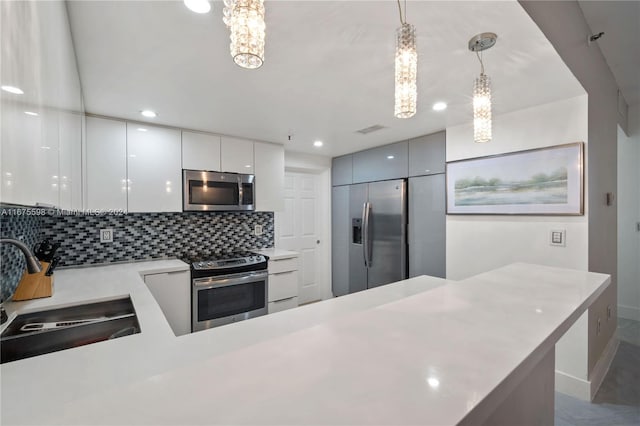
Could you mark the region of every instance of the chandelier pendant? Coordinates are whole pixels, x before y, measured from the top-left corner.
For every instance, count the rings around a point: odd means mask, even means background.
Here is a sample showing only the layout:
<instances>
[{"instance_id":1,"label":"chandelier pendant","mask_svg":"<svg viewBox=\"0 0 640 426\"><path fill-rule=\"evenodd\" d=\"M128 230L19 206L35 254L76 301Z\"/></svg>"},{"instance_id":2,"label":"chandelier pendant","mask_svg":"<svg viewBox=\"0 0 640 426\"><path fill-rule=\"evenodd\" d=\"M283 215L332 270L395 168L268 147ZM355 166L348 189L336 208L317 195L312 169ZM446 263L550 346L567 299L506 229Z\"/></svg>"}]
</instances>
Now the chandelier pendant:
<instances>
[{"instance_id":1,"label":"chandelier pendant","mask_svg":"<svg viewBox=\"0 0 640 426\"><path fill-rule=\"evenodd\" d=\"M264 0L224 0L224 15L223 20L230 31L230 53L235 63L241 67L249 69L255 69L261 67L264 61L265 33L265 15Z\"/></svg>"}]
</instances>

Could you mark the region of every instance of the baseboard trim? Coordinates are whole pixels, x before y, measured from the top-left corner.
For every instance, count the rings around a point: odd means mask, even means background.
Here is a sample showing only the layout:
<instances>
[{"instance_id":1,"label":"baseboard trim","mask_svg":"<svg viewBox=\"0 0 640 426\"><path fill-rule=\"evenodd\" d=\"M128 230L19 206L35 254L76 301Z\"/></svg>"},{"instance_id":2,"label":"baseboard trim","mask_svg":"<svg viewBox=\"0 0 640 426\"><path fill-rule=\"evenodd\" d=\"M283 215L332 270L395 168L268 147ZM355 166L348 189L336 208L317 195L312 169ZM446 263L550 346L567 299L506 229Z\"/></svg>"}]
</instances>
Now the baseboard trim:
<instances>
[{"instance_id":1,"label":"baseboard trim","mask_svg":"<svg viewBox=\"0 0 640 426\"><path fill-rule=\"evenodd\" d=\"M556 391L585 401L590 401L590 383L586 380L575 377L563 372L556 370L555 373L555 384L554 386Z\"/></svg>"},{"instance_id":2,"label":"baseboard trim","mask_svg":"<svg viewBox=\"0 0 640 426\"><path fill-rule=\"evenodd\" d=\"M638 321L640 321L640 308L629 306L622 305L618 305L618 317Z\"/></svg>"},{"instance_id":3,"label":"baseboard trim","mask_svg":"<svg viewBox=\"0 0 640 426\"><path fill-rule=\"evenodd\" d=\"M614 333L602 353L602 355L594 367L589 376L590 386L590 400L593 400L609 369L619 347L619 341L617 337L617 333Z\"/></svg>"},{"instance_id":4,"label":"baseboard trim","mask_svg":"<svg viewBox=\"0 0 640 426\"><path fill-rule=\"evenodd\" d=\"M592 401L603 381L616 354L619 344L616 333L614 334L607 344L600 357L589 376L589 380L582 379L557 370L555 372L555 390L573 397L586 401Z\"/></svg>"}]
</instances>

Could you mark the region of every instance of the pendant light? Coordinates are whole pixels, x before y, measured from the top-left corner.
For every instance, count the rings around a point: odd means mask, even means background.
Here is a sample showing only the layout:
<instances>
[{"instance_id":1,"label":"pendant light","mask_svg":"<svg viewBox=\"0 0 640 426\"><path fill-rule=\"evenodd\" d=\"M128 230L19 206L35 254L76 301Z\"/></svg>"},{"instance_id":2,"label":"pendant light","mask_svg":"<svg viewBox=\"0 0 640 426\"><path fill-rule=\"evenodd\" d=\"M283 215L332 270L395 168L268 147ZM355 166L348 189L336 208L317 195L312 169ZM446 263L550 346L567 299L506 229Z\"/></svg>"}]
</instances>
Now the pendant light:
<instances>
[{"instance_id":1,"label":"pendant light","mask_svg":"<svg viewBox=\"0 0 640 426\"><path fill-rule=\"evenodd\" d=\"M400 15L401 26L396 31L395 70L395 100L394 115L398 118L409 118L416 114L417 94L417 59L416 34L414 26L406 22L406 0L405 5L404 18L403 15L400 0L397 1Z\"/></svg>"},{"instance_id":2,"label":"pendant light","mask_svg":"<svg viewBox=\"0 0 640 426\"><path fill-rule=\"evenodd\" d=\"M251 69L259 68L264 63L265 29L265 15L264 0L224 0L225 7L223 12L224 16L223 20L230 30L230 53L235 63L241 67Z\"/></svg>"},{"instance_id":3,"label":"pendant light","mask_svg":"<svg viewBox=\"0 0 640 426\"><path fill-rule=\"evenodd\" d=\"M492 114L491 91L491 83L490 79L485 73L481 52L492 47L496 43L497 35L493 33L482 33L472 37L468 45L470 51L475 52L480 62L481 70L479 77L477 77L474 83L473 94L474 139L475 143L483 143L491 141L492 137Z\"/></svg>"}]
</instances>

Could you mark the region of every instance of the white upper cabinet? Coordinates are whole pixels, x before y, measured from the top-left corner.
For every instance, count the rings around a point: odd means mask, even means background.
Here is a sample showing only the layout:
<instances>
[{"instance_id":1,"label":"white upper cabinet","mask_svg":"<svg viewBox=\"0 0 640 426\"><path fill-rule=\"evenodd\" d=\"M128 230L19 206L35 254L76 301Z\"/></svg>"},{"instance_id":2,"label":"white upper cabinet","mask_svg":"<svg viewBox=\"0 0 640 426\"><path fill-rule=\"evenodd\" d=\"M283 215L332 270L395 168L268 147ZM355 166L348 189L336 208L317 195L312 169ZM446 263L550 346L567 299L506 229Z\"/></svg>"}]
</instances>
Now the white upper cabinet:
<instances>
[{"instance_id":1,"label":"white upper cabinet","mask_svg":"<svg viewBox=\"0 0 640 426\"><path fill-rule=\"evenodd\" d=\"M284 146L266 143L255 142L254 147L256 161L255 168L255 186L256 210L263 211L280 211L284 209Z\"/></svg>"},{"instance_id":2,"label":"white upper cabinet","mask_svg":"<svg viewBox=\"0 0 640 426\"><path fill-rule=\"evenodd\" d=\"M249 140L221 136L221 172L231 172L249 174L254 174L254 142Z\"/></svg>"},{"instance_id":3,"label":"white upper cabinet","mask_svg":"<svg viewBox=\"0 0 640 426\"><path fill-rule=\"evenodd\" d=\"M182 211L181 141L181 135L179 130L132 123L127 123L127 137L128 157L127 161L128 179L128 212L175 212Z\"/></svg>"},{"instance_id":4,"label":"white upper cabinet","mask_svg":"<svg viewBox=\"0 0 640 426\"><path fill-rule=\"evenodd\" d=\"M191 132L187 131L182 131L182 169L216 171L220 171L221 160L221 145L220 136L208 134Z\"/></svg>"},{"instance_id":5,"label":"white upper cabinet","mask_svg":"<svg viewBox=\"0 0 640 426\"><path fill-rule=\"evenodd\" d=\"M61 111L59 117L60 121L59 134L60 134L59 155L59 204L62 209L82 209L82 121L84 116L78 113Z\"/></svg>"},{"instance_id":6,"label":"white upper cabinet","mask_svg":"<svg viewBox=\"0 0 640 426\"><path fill-rule=\"evenodd\" d=\"M127 126L125 122L94 117L86 117L86 157L87 165L85 182L87 186L86 190L87 198L86 208L90 209L109 210L127 210Z\"/></svg>"},{"instance_id":7,"label":"white upper cabinet","mask_svg":"<svg viewBox=\"0 0 640 426\"><path fill-rule=\"evenodd\" d=\"M80 85L71 37L65 2L2 2L2 47L0 51L2 67L2 84L17 87L19 91L10 92L0 91L2 115L0 113L2 189L0 196L2 202L29 205L39 204L65 207L77 207L82 193L80 189L72 186L81 184L81 178L71 182L71 175L78 171L79 164L70 164L78 158L78 146L77 118L83 111Z\"/></svg>"}]
</instances>

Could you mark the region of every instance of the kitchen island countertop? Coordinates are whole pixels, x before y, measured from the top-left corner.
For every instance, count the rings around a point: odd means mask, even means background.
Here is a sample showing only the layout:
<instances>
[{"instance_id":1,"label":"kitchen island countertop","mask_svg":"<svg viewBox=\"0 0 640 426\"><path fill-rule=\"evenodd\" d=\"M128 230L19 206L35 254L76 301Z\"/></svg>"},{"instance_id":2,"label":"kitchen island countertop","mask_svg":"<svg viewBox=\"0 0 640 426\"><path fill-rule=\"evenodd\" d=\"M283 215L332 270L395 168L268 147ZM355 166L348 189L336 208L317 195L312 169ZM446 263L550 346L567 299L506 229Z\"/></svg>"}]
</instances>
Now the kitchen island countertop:
<instances>
[{"instance_id":1,"label":"kitchen island countertop","mask_svg":"<svg viewBox=\"0 0 640 426\"><path fill-rule=\"evenodd\" d=\"M188 268L180 261L162 261L56 271L56 293L53 298L7 304L9 311L37 308L100 298L131 294L143 333L5 364L1 366L2 402L1 424L453 424L487 417L486 410L504 400L514 388L510 384L546 353L553 352L553 345L610 283L607 275L525 264L514 264L458 282L424 276L250 320L178 337L174 336L139 274L169 268Z\"/></svg>"}]
</instances>

